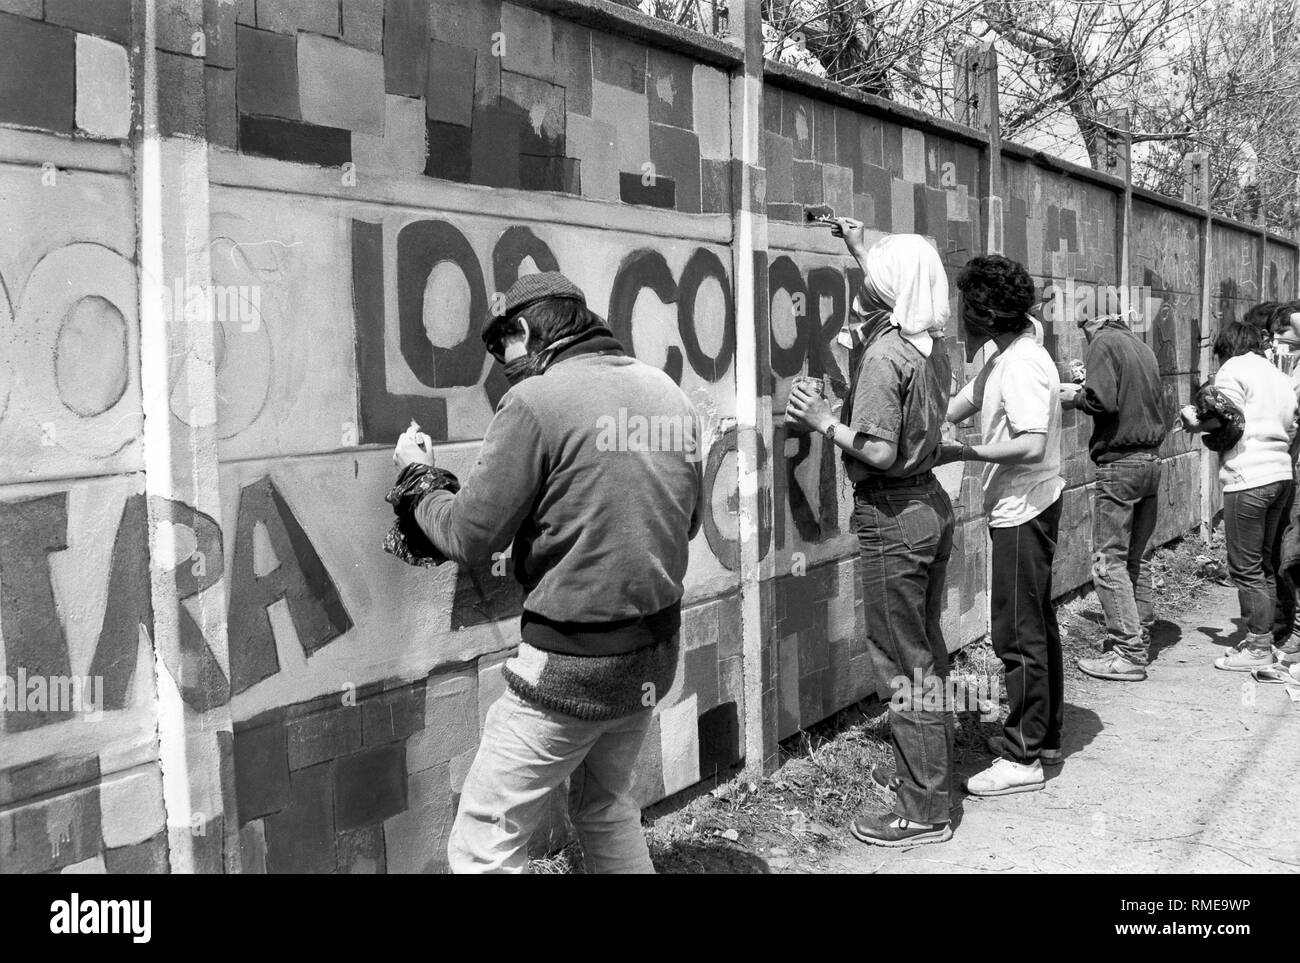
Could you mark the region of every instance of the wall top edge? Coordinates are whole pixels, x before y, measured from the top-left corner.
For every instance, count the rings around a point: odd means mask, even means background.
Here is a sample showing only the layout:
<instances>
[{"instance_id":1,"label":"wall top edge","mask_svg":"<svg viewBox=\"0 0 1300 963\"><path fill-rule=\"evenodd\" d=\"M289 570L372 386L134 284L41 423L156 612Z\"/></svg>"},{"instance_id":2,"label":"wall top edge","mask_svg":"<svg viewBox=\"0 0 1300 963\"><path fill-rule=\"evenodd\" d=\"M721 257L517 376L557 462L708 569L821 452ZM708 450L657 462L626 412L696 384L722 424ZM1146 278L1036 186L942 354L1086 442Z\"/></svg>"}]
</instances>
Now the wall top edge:
<instances>
[{"instance_id":1,"label":"wall top edge","mask_svg":"<svg viewBox=\"0 0 1300 963\"><path fill-rule=\"evenodd\" d=\"M1275 244L1293 251L1300 250L1300 240L1263 228L1259 225L1238 220L1222 214L1211 212L1211 223L1216 227L1221 227L1258 237L1262 233L1269 244ZM1185 214L1203 223L1207 215L1204 209L1178 198L1160 194L1151 190L1134 186L1133 193L1136 200Z\"/></svg>"},{"instance_id":2,"label":"wall top edge","mask_svg":"<svg viewBox=\"0 0 1300 963\"><path fill-rule=\"evenodd\" d=\"M1134 185L1133 190L1134 199L1150 204L1173 210L1201 220L1205 218L1205 210L1180 198L1166 195Z\"/></svg>"},{"instance_id":3,"label":"wall top edge","mask_svg":"<svg viewBox=\"0 0 1300 963\"><path fill-rule=\"evenodd\" d=\"M823 99L829 99L870 114L897 121L935 133L946 135L974 145L987 146L988 138L985 133L956 122L930 116L919 110L812 75L791 66L768 60L764 62L764 80L781 88Z\"/></svg>"},{"instance_id":4,"label":"wall top edge","mask_svg":"<svg viewBox=\"0 0 1300 963\"><path fill-rule=\"evenodd\" d=\"M509 0L517 5L560 16L579 24L612 33L656 47L687 55L706 63L726 68L734 68L743 64L743 52L738 45L666 22L604 0Z\"/></svg>"},{"instance_id":5,"label":"wall top edge","mask_svg":"<svg viewBox=\"0 0 1300 963\"><path fill-rule=\"evenodd\" d=\"M1124 189L1124 182L1122 178L1071 162L1014 142L1003 140L1000 145L1002 154L1017 160L1034 164L1043 168L1122 193Z\"/></svg>"}]
</instances>

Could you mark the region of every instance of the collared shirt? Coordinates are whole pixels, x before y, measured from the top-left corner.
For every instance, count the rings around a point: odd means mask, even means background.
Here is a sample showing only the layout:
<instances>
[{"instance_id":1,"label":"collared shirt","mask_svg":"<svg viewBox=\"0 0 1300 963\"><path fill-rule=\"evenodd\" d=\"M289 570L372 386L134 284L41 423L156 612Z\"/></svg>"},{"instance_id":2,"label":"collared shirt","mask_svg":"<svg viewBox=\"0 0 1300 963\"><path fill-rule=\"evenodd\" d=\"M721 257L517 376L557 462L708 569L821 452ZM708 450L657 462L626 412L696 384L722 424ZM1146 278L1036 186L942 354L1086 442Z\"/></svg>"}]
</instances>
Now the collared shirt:
<instances>
[{"instance_id":1,"label":"collared shirt","mask_svg":"<svg viewBox=\"0 0 1300 963\"><path fill-rule=\"evenodd\" d=\"M904 477L931 470L936 463L945 419L951 372L945 340L938 337L928 357L902 336L898 328L890 326L868 344L855 373L850 401L842 411L841 420L854 430L897 445L898 455L893 465L883 471L872 467L845 452L843 458L849 479L855 484L873 476Z\"/></svg>"},{"instance_id":2,"label":"collared shirt","mask_svg":"<svg viewBox=\"0 0 1300 963\"><path fill-rule=\"evenodd\" d=\"M1062 493L1065 484L1060 472L1061 454L1061 407L1059 401L1059 376L1051 357L1028 330L991 358L976 377L959 394L962 399L980 409L984 444L1001 442L1023 433L1046 434L1046 451L1040 462L1021 464L987 464L983 474L984 508L991 528L1012 527L1029 521L1051 506Z\"/></svg>"}]
</instances>

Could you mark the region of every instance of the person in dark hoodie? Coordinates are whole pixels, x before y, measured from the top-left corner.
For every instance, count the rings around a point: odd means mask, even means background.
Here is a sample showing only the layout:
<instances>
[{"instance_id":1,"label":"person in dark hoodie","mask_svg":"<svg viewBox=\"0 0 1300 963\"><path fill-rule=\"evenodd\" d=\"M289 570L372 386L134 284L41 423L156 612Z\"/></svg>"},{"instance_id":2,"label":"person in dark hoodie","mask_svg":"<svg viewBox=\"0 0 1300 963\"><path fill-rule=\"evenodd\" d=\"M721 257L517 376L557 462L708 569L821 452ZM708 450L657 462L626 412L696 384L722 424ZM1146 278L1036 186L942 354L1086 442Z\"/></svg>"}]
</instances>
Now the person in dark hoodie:
<instances>
[{"instance_id":1,"label":"person in dark hoodie","mask_svg":"<svg viewBox=\"0 0 1300 963\"><path fill-rule=\"evenodd\" d=\"M681 603L690 541L700 528L702 501L699 423L692 403L667 374L630 357L602 320L588 309L581 289L556 271L522 277L513 285L482 333L488 349L512 382L486 432L476 465L458 492L433 491L414 509L420 528L439 552L461 565L481 564L512 543L514 574L525 590L519 650L503 667L508 691L488 710L478 751L465 779L447 850L452 872L524 872L529 838L545 817L549 793L570 778L569 807L590 872L653 872L632 791L636 764L657 700L667 693L676 674ZM396 464L433 463L428 438L408 430L394 452ZM674 426L673 444L608 429L625 416L627 422Z\"/></svg>"},{"instance_id":2,"label":"person in dark hoodie","mask_svg":"<svg viewBox=\"0 0 1300 963\"><path fill-rule=\"evenodd\" d=\"M1158 450L1166 435L1165 402L1158 363L1152 349L1115 316L1103 316L1080 323L1088 343L1084 385L1062 384L1062 406L1082 411L1094 419L1089 453L1096 466L1093 520L1093 582L1105 616L1108 644L1100 657L1078 660L1079 669L1091 677L1116 681L1140 681L1146 678L1150 632L1154 619L1150 566L1151 540L1158 521L1158 498L1162 467Z\"/></svg>"}]
</instances>

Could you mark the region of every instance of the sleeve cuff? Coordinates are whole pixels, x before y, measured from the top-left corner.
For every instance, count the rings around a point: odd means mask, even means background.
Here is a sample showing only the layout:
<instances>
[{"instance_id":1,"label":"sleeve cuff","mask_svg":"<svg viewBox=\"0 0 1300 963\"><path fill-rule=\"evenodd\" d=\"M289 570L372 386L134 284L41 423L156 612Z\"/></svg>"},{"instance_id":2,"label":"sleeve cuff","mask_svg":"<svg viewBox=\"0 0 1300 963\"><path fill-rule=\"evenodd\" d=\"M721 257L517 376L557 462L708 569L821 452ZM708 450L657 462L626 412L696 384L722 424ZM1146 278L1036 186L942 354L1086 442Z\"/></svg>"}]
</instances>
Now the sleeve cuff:
<instances>
[{"instance_id":1,"label":"sleeve cuff","mask_svg":"<svg viewBox=\"0 0 1300 963\"><path fill-rule=\"evenodd\" d=\"M891 443L897 443L898 439L898 435L897 431L891 430L875 423L868 423L864 426L852 426L854 430Z\"/></svg>"}]
</instances>

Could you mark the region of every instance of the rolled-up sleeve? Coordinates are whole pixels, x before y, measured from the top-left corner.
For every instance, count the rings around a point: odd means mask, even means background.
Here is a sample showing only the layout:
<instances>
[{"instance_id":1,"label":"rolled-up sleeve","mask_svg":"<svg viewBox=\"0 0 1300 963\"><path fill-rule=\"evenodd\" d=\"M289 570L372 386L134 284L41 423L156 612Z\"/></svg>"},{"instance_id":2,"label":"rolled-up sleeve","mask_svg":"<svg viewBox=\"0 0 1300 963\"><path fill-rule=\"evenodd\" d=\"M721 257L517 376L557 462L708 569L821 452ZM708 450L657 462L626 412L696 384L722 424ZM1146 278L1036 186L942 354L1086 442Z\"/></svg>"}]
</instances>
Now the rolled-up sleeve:
<instances>
[{"instance_id":1,"label":"rolled-up sleeve","mask_svg":"<svg viewBox=\"0 0 1300 963\"><path fill-rule=\"evenodd\" d=\"M868 353L859 372L851 416L850 427L856 431L895 444L899 441L902 425L904 401L904 373L889 356L874 356Z\"/></svg>"}]
</instances>

